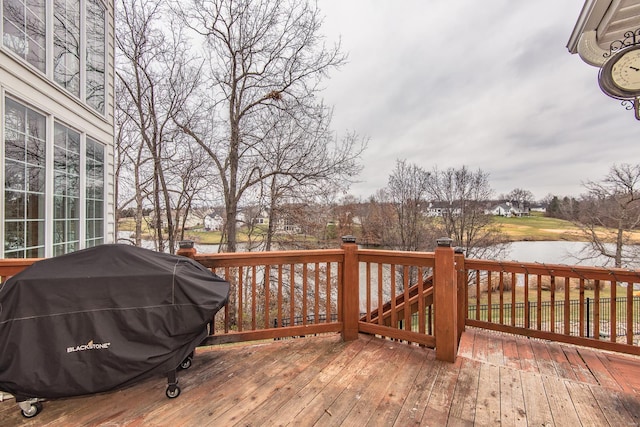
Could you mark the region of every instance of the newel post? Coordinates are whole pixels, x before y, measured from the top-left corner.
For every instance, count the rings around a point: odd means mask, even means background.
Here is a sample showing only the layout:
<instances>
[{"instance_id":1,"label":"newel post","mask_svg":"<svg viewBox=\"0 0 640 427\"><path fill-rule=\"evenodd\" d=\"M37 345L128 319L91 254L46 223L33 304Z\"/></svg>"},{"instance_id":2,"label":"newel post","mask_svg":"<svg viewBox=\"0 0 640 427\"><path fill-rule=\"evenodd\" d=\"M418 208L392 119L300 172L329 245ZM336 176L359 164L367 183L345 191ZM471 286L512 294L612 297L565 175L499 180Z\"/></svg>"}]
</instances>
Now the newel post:
<instances>
[{"instance_id":1,"label":"newel post","mask_svg":"<svg viewBox=\"0 0 640 427\"><path fill-rule=\"evenodd\" d=\"M179 248L176 254L179 255L187 257L193 259L195 259L196 252L197 252L194 246L194 241L190 240L184 240L179 242Z\"/></svg>"},{"instance_id":2,"label":"newel post","mask_svg":"<svg viewBox=\"0 0 640 427\"><path fill-rule=\"evenodd\" d=\"M450 362L454 362L457 354L458 346L458 310L457 297L458 293L457 282L457 272L455 266L455 257L454 250L451 246L453 240L449 238L442 238L437 240L437 246L435 253L434 286L435 324L436 354L436 359Z\"/></svg>"},{"instance_id":3,"label":"newel post","mask_svg":"<svg viewBox=\"0 0 640 427\"><path fill-rule=\"evenodd\" d=\"M463 332L465 331L465 324L468 311L468 288L467 273L465 269L465 259L464 250L459 247L454 248L455 256L455 267L457 274L457 309L458 313L457 320L458 333L457 338L459 343Z\"/></svg>"},{"instance_id":4,"label":"newel post","mask_svg":"<svg viewBox=\"0 0 640 427\"><path fill-rule=\"evenodd\" d=\"M344 236L342 239L343 243L340 248L344 251L344 259L342 277L342 303L338 302L338 306L341 307L341 316L343 324L342 333L342 339L345 341L357 340L358 336L359 308L359 272L358 251L355 236Z\"/></svg>"}]
</instances>

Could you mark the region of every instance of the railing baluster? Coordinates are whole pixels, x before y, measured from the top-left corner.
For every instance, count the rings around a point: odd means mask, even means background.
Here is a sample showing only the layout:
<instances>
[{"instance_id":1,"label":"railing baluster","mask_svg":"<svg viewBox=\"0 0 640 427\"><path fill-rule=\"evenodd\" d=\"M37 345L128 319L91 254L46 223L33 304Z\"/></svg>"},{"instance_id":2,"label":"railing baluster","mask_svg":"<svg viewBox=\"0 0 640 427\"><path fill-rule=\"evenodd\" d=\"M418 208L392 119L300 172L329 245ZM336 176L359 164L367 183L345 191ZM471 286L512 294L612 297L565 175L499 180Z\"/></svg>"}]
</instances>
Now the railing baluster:
<instances>
[{"instance_id":1,"label":"railing baluster","mask_svg":"<svg viewBox=\"0 0 640 427\"><path fill-rule=\"evenodd\" d=\"M570 303L570 278L565 276L564 291L564 320L563 318L564 326L564 335L571 335L570 324L571 320Z\"/></svg>"},{"instance_id":2,"label":"railing baluster","mask_svg":"<svg viewBox=\"0 0 640 427\"><path fill-rule=\"evenodd\" d=\"M265 297L264 310L264 328L267 329L270 327L270 265L266 265L265 268L264 276L263 280L264 284L264 293Z\"/></svg>"},{"instance_id":3,"label":"railing baluster","mask_svg":"<svg viewBox=\"0 0 640 427\"><path fill-rule=\"evenodd\" d=\"M530 317L529 294L529 276L528 272L525 272L524 279L524 313L525 311L524 327L529 330L530 327Z\"/></svg>"},{"instance_id":4,"label":"railing baluster","mask_svg":"<svg viewBox=\"0 0 640 427\"><path fill-rule=\"evenodd\" d=\"M627 282L626 297L627 295L626 306L626 343L629 345L633 345L634 330L633 319L633 311L634 313L633 304L634 299L633 292L634 284L631 282Z\"/></svg>"},{"instance_id":5,"label":"railing baluster","mask_svg":"<svg viewBox=\"0 0 640 427\"><path fill-rule=\"evenodd\" d=\"M344 276L344 265L342 262L338 264L338 277L337 296L338 318L339 323L344 321L342 313L343 313L343 306L344 284L343 278Z\"/></svg>"},{"instance_id":6,"label":"railing baluster","mask_svg":"<svg viewBox=\"0 0 640 427\"><path fill-rule=\"evenodd\" d=\"M257 289L256 270L256 266L252 266L251 271L251 308L252 320L251 322L253 331L257 328Z\"/></svg>"},{"instance_id":7,"label":"railing baluster","mask_svg":"<svg viewBox=\"0 0 640 427\"><path fill-rule=\"evenodd\" d=\"M384 300L383 293L383 264L379 262L378 264L377 262L378 278L378 324L383 326L384 322L384 316L383 309L384 303L383 298Z\"/></svg>"},{"instance_id":8,"label":"railing baluster","mask_svg":"<svg viewBox=\"0 0 640 427\"><path fill-rule=\"evenodd\" d=\"M308 309L308 264L304 263L302 266L303 270L302 286L302 323L305 327L307 325Z\"/></svg>"},{"instance_id":9,"label":"railing baluster","mask_svg":"<svg viewBox=\"0 0 640 427\"><path fill-rule=\"evenodd\" d=\"M366 275L365 283L366 289L366 304L365 302L366 310L366 321L371 322L372 301L371 292L371 262L365 263Z\"/></svg>"},{"instance_id":10,"label":"railing baluster","mask_svg":"<svg viewBox=\"0 0 640 427\"><path fill-rule=\"evenodd\" d=\"M594 313L593 320L594 318L593 334L593 338L597 340L601 339L600 338L600 280L595 280L594 285L595 286L594 293Z\"/></svg>"},{"instance_id":11,"label":"railing baluster","mask_svg":"<svg viewBox=\"0 0 640 427\"><path fill-rule=\"evenodd\" d=\"M555 280L555 276L551 274L550 279L550 301L551 305L550 309L551 313L550 326L550 331L555 333L555 324L556 320L555 305L556 301L555 296L556 285Z\"/></svg>"},{"instance_id":12,"label":"railing baluster","mask_svg":"<svg viewBox=\"0 0 640 427\"><path fill-rule=\"evenodd\" d=\"M476 290L476 320L480 320L481 294L481 277L480 270L475 270Z\"/></svg>"},{"instance_id":13,"label":"railing baluster","mask_svg":"<svg viewBox=\"0 0 640 427\"><path fill-rule=\"evenodd\" d=\"M492 324L492 313L493 309L492 300L492 273L491 271L487 271L487 303L488 307L487 314L487 321Z\"/></svg>"},{"instance_id":14,"label":"railing baluster","mask_svg":"<svg viewBox=\"0 0 640 427\"><path fill-rule=\"evenodd\" d=\"M295 264L289 264L290 272L289 271L290 279L290 295L289 308L290 316L289 314L290 322L290 326L295 326Z\"/></svg>"},{"instance_id":15,"label":"railing baluster","mask_svg":"<svg viewBox=\"0 0 640 427\"><path fill-rule=\"evenodd\" d=\"M391 290L390 294L391 300L391 325L394 329L398 327L398 321L396 307L396 268L395 264L391 264L390 268Z\"/></svg>"},{"instance_id":16,"label":"railing baluster","mask_svg":"<svg viewBox=\"0 0 640 427\"><path fill-rule=\"evenodd\" d=\"M327 262L326 265L326 283L325 306L325 311L326 323L331 323L331 297L332 293L331 288L331 263ZM340 313L340 311L337 312Z\"/></svg>"},{"instance_id":17,"label":"railing baluster","mask_svg":"<svg viewBox=\"0 0 640 427\"><path fill-rule=\"evenodd\" d=\"M580 305L579 312L580 310L579 319L579 325L580 331L579 336L584 338L585 326L585 279L581 277L579 280L579 297ZM586 327L588 328L588 324Z\"/></svg>"},{"instance_id":18,"label":"railing baluster","mask_svg":"<svg viewBox=\"0 0 640 427\"><path fill-rule=\"evenodd\" d=\"M319 318L320 313L319 312L320 287L320 265L317 261L315 264L314 287L314 323L320 323Z\"/></svg>"},{"instance_id":19,"label":"railing baluster","mask_svg":"<svg viewBox=\"0 0 640 427\"><path fill-rule=\"evenodd\" d=\"M542 330L542 278L540 274L538 274L537 277L537 307L536 305L537 311L536 309L537 317L536 322L537 328L538 330Z\"/></svg>"},{"instance_id":20,"label":"railing baluster","mask_svg":"<svg viewBox=\"0 0 640 427\"><path fill-rule=\"evenodd\" d=\"M617 281L611 281L610 284L611 289L610 292L610 320L609 318L610 336L611 342L616 342L617 340L617 287Z\"/></svg>"},{"instance_id":21,"label":"railing baluster","mask_svg":"<svg viewBox=\"0 0 640 427\"><path fill-rule=\"evenodd\" d=\"M277 305L279 327L283 327L283 265L278 263L278 288Z\"/></svg>"},{"instance_id":22,"label":"railing baluster","mask_svg":"<svg viewBox=\"0 0 640 427\"><path fill-rule=\"evenodd\" d=\"M424 293L424 275L423 268L419 266L418 271L418 333L424 334L426 330L425 324L426 320L425 308Z\"/></svg>"},{"instance_id":23,"label":"railing baluster","mask_svg":"<svg viewBox=\"0 0 640 427\"><path fill-rule=\"evenodd\" d=\"M243 267L237 268L238 272L238 299L237 320L237 324L238 330L240 333L243 329L243 316L244 308L243 293L244 295L243 288Z\"/></svg>"},{"instance_id":24,"label":"railing baluster","mask_svg":"<svg viewBox=\"0 0 640 427\"><path fill-rule=\"evenodd\" d=\"M515 327L516 325L516 292L517 286L516 273L512 271L511 276L511 326Z\"/></svg>"},{"instance_id":25,"label":"railing baluster","mask_svg":"<svg viewBox=\"0 0 640 427\"><path fill-rule=\"evenodd\" d=\"M411 319L411 315L409 295L409 281L410 271L409 266L405 265L403 268L403 280L404 302L404 319L405 323L404 328L406 330L412 330Z\"/></svg>"},{"instance_id":26,"label":"railing baluster","mask_svg":"<svg viewBox=\"0 0 640 427\"><path fill-rule=\"evenodd\" d=\"M500 324L504 324L504 276L503 271L499 271L499 310L500 308L499 317L499 322Z\"/></svg>"}]
</instances>

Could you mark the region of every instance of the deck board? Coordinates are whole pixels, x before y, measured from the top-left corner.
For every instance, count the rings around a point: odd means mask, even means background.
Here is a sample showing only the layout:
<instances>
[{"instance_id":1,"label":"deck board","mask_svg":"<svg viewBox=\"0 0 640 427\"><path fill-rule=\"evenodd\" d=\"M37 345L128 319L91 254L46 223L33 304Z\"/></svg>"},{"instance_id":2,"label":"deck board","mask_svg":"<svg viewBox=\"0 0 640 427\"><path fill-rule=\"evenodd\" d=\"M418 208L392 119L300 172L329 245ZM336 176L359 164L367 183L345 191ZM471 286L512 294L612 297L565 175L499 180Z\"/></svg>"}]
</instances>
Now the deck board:
<instances>
[{"instance_id":1,"label":"deck board","mask_svg":"<svg viewBox=\"0 0 640 427\"><path fill-rule=\"evenodd\" d=\"M433 350L365 335L354 341L343 343L338 335L332 335L198 349L192 368L178 374L182 393L176 400L165 398L166 378L154 377L130 387L113 392L47 401L41 414L32 420L23 419L13 400L0 403L0 423L3 427L20 426L144 426L193 425L205 426L350 425L392 426L425 425L442 426L493 425L514 426L537 425L581 425L640 426L640 357L631 356L469 328L464 334L460 351L455 363L437 361Z\"/></svg>"},{"instance_id":2,"label":"deck board","mask_svg":"<svg viewBox=\"0 0 640 427\"><path fill-rule=\"evenodd\" d=\"M520 371L515 369L511 369L507 367L500 367L500 424L505 427L514 427L527 426L526 414L523 390L520 375Z\"/></svg>"}]
</instances>

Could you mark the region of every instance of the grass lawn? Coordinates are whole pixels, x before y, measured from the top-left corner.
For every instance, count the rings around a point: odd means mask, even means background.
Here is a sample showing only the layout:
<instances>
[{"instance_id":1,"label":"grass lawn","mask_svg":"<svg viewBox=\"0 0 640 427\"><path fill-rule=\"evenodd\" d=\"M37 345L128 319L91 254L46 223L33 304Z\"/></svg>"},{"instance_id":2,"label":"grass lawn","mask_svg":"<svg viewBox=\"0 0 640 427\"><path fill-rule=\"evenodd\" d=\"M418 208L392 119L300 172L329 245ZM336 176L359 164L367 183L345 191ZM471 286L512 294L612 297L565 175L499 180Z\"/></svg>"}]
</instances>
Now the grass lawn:
<instances>
[{"instance_id":1,"label":"grass lawn","mask_svg":"<svg viewBox=\"0 0 640 427\"><path fill-rule=\"evenodd\" d=\"M508 241L586 241L585 237L575 225L568 221L544 216L540 213L534 213L530 216L524 217L494 217L493 225L498 226L507 237ZM201 244L219 244L221 237L221 231L205 231L201 229L185 230L185 239L193 240ZM119 221L119 231L133 231L135 227L133 218L124 218ZM243 230L239 230L237 238L238 242L246 242L250 239ZM145 221L143 227L143 238L151 238L151 234ZM640 231L634 233L633 239L636 243L640 243ZM253 230L256 234L266 230ZM297 236L298 239L305 239L305 236ZM292 238L288 234L287 239Z\"/></svg>"},{"instance_id":2,"label":"grass lawn","mask_svg":"<svg viewBox=\"0 0 640 427\"><path fill-rule=\"evenodd\" d=\"M580 241L585 239L578 228L569 221L536 215L525 217L495 217L494 224L498 225L503 233L507 235L511 241L555 241L559 240L574 241Z\"/></svg>"},{"instance_id":3,"label":"grass lawn","mask_svg":"<svg viewBox=\"0 0 640 427\"><path fill-rule=\"evenodd\" d=\"M560 240L569 241L586 241L585 237L581 232L579 228L569 221L555 218L546 217L539 213L535 213L530 216L522 217L494 217L494 224L500 227L501 231L506 235L510 241L556 241ZM640 243L640 230L633 233L632 238L636 243ZM605 229L602 229L604 235ZM608 234L611 235L611 229Z\"/></svg>"}]
</instances>

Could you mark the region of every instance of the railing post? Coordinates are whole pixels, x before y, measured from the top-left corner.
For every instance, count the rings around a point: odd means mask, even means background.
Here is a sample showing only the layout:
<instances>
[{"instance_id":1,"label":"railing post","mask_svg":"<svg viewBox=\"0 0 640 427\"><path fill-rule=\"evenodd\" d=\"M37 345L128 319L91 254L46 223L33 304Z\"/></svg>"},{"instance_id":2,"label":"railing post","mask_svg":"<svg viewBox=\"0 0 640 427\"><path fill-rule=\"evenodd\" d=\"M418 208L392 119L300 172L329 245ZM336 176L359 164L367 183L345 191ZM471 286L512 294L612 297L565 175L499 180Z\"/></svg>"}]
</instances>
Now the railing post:
<instances>
[{"instance_id":1,"label":"railing post","mask_svg":"<svg viewBox=\"0 0 640 427\"><path fill-rule=\"evenodd\" d=\"M458 333L457 338L459 343L461 336L465 329L465 322L468 315L468 290L467 273L465 269L465 257L463 248L456 247L454 251L455 268L457 273L457 306L458 312L457 323L457 329Z\"/></svg>"},{"instance_id":2,"label":"railing post","mask_svg":"<svg viewBox=\"0 0 640 427\"><path fill-rule=\"evenodd\" d=\"M179 248L177 252L177 255L179 255L187 257L193 259L195 259L196 252L197 252L194 246L194 241L190 240L184 240L179 242Z\"/></svg>"},{"instance_id":3,"label":"railing post","mask_svg":"<svg viewBox=\"0 0 640 427\"><path fill-rule=\"evenodd\" d=\"M343 243L341 247L344 252L343 274L342 281L342 320L343 324L342 335L342 340L347 341L356 340L358 337L359 307L359 274L358 249L355 236L344 236L342 239Z\"/></svg>"},{"instance_id":4,"label":"railing post","mask_svg":"<svg viewBox=\"0 0 640 427\"><path fill-rule=\"evenodd\" d=\"M452 240L448 238L437 239L437 247L435 251L434 290L434 303L436 312L435 323L436 355L436 359L450 362L454 362L457 354L458 346L458 305L457 272L455 266L455 257L454 250L451 246Z\"/></svg>"}]
</instances>

